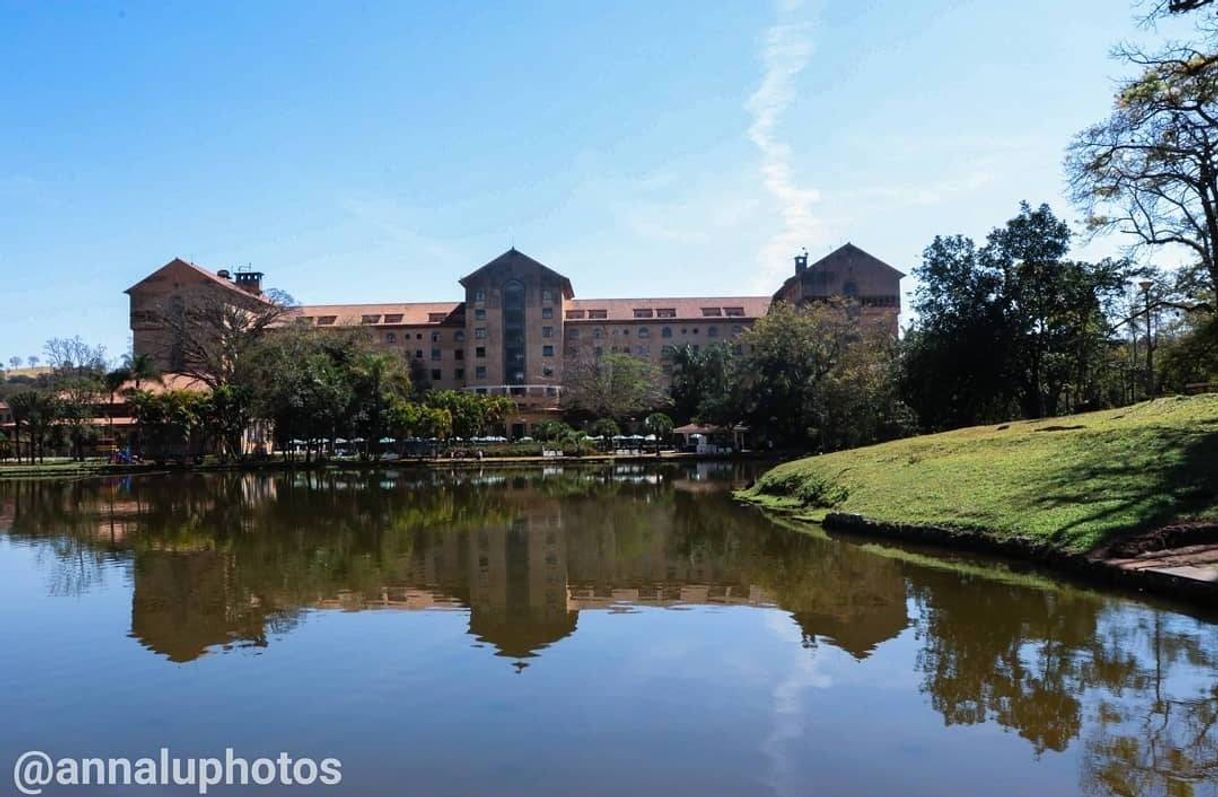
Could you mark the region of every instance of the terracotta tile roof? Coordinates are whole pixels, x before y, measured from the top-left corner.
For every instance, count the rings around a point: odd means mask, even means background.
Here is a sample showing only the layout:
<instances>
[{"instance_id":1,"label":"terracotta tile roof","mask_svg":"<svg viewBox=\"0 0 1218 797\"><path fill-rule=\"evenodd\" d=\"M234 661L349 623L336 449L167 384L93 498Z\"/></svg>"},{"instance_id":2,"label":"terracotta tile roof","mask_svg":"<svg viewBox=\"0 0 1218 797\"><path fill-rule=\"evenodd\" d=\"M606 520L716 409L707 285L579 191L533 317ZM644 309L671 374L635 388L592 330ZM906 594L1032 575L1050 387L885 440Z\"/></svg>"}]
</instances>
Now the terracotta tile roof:
<instances>
[{"instance_id":1,"label":"terracotta tile roof","mask_svg":"<svg viewBox=\"0 0 1218 797\"><path fill-rule=\"evenodd\" d=\"M175 267L187 269L228 290L234 291L244 297L252 297L265 302L269 302L265 294L255 295L239 287L235 283L191 262L181 258L176 257L123 292L129 293L149 281L159 277L162 271Z\"/></svg>"},{"instance_id":2,"label":"terracotta tile roof","mask_svg":"<svg viewBox=\"0 0 1218 797\"><path fill-rule=\"evenodd\" d=\"M765 315L771 303L771 296L736 296L729 297L618 298L614 299L576 299L566 303L567 320L572 322L603 320L613 321L680 320L729 320L733 318L743 318L754 319ZM593 310L605 310L604 318L589 318ZM571 318L572 310L585 312L583 318ZM661 315L660 310L673 311L673 315ZM636 315L635 310L643 311L643 315ZM651 310L651 317L645 314Z\"/></svg>"},{"instance_id":3,"label":"terracotta tile roof","mask_svg":"<svg viewBox=\"0 0 1218 797\"><path fill-rule=\"evenodd\" d=\"M452 320L451 316L464 306L464 302L420 302L416 303L317 305L305 305L293 309L288 318L295 319L311 318L313 326L360 326L439 325ZM322 318L333 318L329 323L321 323Z\"/></svg>"}]
</instances>

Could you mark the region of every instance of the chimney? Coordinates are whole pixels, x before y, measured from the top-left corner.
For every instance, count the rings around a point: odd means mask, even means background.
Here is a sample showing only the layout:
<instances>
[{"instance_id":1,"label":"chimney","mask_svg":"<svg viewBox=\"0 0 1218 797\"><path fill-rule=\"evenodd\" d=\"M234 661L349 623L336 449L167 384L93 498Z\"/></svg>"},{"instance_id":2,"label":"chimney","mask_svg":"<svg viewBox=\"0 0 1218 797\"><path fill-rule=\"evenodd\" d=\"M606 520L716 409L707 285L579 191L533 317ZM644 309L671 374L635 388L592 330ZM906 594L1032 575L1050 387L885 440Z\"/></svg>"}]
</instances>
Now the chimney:
<instances>
[{"instance_id":1,"label":"chimney","mask_svg":"<svg viewBox=\"0 0 1218 797\"><path fill-rule=\"evenodd\" d=\"M235 284L243 290L255 296L260 295L262 291L261 286L263 272L255 271L244 271L238 270L235 275Z\"/></svg>"},{"instance_id":2,"label":"chimney","mask_svg":"<svg viewBox=\"0 0 1218 797\"><path fill-rule=\"evenodd\" d=\"M226 269L222 269L217 272L217 276L222 279L231 280L231 273Z\"/></svg>"},{"instance_id":3,"label":"chimney","mask_svg":"<svg viewBox=\"0 0 1218 797\"><path fill-rule=\"evenodd\" d=\"M803 274L807 270L808 253L806 249L804 249L801 254L795 256L795 274L798 276Z\"/></svg>"}]
</instances>

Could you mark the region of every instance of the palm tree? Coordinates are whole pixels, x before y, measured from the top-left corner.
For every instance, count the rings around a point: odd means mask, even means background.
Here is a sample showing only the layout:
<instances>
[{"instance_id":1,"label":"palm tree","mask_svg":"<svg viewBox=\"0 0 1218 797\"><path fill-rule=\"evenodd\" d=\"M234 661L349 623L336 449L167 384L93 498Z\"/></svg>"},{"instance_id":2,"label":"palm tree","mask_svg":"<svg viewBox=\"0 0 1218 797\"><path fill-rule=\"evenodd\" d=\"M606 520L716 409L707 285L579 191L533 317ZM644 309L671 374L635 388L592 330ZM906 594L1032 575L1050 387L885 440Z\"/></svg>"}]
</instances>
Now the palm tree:
<instances>
[{"instance_id":1,"label":"palm tree","mask_svg":"<svg viewBox=\"0 0 1218 797\"><path fill-rule=\"evenodd\" d=\"M656 437L656 456L660 457L660 445L662 440L669 437L672 433L674 426L673 420L666 413L656 412L647 416L644 422L645 428Z\"/></svg>"},{"instance_id":2,"label":"palm tree","mask_svg":"<svg viewBox=\"0 0 1218 797\"><path fill-rule=\"evenodd\" d=\"M147 354L127 354L124 359L122 370L126 371L129 379L133 381L135 390L140 390L142 382L146 381L158 383L162 383L161 373L151 356Z\"/></svg>"},{"instance_id":3,"label":"palm tree","mask_svg":"<svg viewBox=\"0 0 1218 797\"><path fill-rule=\"evenodd\" d=\"M120 367L105 374L102 380L109 397L107 417L111 443L114 443L113 423L115 411L115 397L126 383L131 379L131 371L125 367Z\"/></svg>"}]
</instances>

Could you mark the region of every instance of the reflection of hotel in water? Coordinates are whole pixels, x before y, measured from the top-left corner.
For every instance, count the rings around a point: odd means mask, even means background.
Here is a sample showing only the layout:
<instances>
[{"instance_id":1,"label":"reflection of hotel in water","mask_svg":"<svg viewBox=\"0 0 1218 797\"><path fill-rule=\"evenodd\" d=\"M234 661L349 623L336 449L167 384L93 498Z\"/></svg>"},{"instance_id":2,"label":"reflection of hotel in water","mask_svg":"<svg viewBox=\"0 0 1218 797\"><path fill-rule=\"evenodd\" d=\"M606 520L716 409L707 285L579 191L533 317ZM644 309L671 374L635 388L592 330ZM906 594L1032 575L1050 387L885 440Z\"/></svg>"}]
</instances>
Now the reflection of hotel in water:
<instances>
[{"instance_id":1,"label":"reflection of hotel in water","mask_svg":"<svg viewBox=\"0 0 1218 797\"><path fill-rule=\"evenodd\" d=\"M770 606L789 611L810 645L822 640L860 659L907 627L905 583L898 564L842 546L823 545L762 522L741 524L738 514L726 528L711 529L723 508L707 508L706 480L676 479L662 490L643 475L623 493L608 497L547 497L531 482L524 486L501 484L493 488L499 514L461 528L422 528L409 530L409 553L379 563L376 588L338 577L319 595L277 561L256 560L247 548L155 542L134 546L132 635L174 661L189 661L215 646L265 645L270 636L295 624L301 610L469 610L469 633L507 658L526 658L575 632L580 611L631 611L639 607L669 607L685 605ZM125 549L124 539L140 535L146 509L131 498L116 494L95 506L89 533L95 543ZM240 496L247 506L278 507L274 478L241 481ZM246 535L281 531L268 528L241 532ZM734 535L728 544L714 535ZM369 552L347 552L354 559ZM777 551L765 547L782 540Z\"/></svg>"}]
</instances>

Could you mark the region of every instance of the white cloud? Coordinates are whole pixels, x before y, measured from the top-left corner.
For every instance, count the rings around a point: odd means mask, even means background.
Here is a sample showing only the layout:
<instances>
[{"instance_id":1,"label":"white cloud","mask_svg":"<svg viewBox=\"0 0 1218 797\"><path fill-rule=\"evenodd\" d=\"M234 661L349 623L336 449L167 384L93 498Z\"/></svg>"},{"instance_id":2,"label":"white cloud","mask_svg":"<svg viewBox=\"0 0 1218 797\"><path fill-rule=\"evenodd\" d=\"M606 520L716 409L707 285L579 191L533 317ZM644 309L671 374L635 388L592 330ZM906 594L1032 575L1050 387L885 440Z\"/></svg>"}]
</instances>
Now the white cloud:
<instances>
[{"instance_id":1,"label":"white cloud","mask_svg":"<svg viewBox=\"0 0 1218 797\"><path fill-rule=\"evenodd\" d=\"M758 284L772 288L777 279L785 274L788 258L802 246L816 247L826 239L825 226L812 209L821 197L816 189L799 185L794 174L793 154L790 146L781 139L778 128L784 114L796 98L796 80L808 64L813 51L812 24L798 15L804 4L799 0L779 0L777 21L766 32L760 55L763 66L762 80L745 105L752 120L747 136L760 151L762 184L778 206L782 228L765 242L758 253Z\"/></svg>"}]
</instances>

